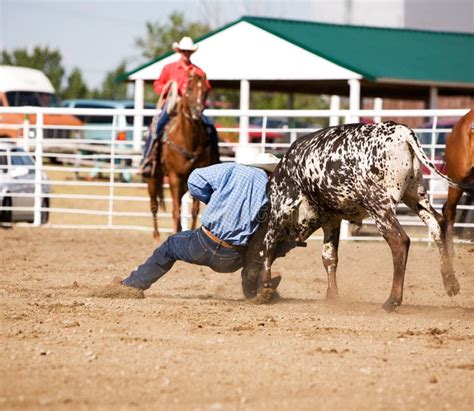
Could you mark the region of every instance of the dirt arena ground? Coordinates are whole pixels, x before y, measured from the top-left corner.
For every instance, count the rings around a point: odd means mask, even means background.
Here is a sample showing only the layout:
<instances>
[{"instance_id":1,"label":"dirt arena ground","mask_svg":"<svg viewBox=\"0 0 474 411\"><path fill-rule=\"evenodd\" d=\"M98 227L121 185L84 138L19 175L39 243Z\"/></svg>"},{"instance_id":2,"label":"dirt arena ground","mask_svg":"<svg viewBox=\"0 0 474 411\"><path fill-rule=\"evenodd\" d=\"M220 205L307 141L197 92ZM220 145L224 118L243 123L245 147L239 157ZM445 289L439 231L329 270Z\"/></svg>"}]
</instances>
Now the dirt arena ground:
<instances>
[{"instance_id":1,"label":"dirt arena ground","mask_svg":"<svg viewBox=\"0 0 474 411\"><path fill-rule=\"evenodd\" d=\"M177 263L172 271L145 293L146 299L100 298L92 295L116 275L125 275L146 258L153 248L149 233L18 228L0 231L0 289L1 307L0 410L289 410L471 410L474 403L474 245L459 246L455 264L462 289L458 296L451 298L445 294L439 272L438 253L427 244L413 243L409 254L403 306L390 315L380 308L390 292L392 267L388 246L383 242L345 243L341 244L338 280L342 296L338 303L325 302L326 278L320 258L321 243L312 241L306 249L295 249L286 259L277 261L275 268L283 274L279 301L269 305L257 305L244 300L240 288L240 274L217 274L208 269Z\"/></svg>"}]
</instances>

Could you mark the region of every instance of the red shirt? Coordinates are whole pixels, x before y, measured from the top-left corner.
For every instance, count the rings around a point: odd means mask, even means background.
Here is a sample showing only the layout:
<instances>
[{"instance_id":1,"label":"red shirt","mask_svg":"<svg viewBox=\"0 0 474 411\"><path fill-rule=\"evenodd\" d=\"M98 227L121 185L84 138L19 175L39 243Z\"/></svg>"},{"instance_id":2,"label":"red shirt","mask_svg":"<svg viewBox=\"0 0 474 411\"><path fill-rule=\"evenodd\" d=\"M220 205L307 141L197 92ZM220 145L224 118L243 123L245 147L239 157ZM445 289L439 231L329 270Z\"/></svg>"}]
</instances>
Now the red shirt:
<instances>
[{"instance_id":1,"label":"red shirt","mask_svg":"<svg viewBox=\"0 0 474 411\"><path fill-rule=\"evenodd\" d=\"M165 65L163 68L159 78L153 82L153 86L155 93L159 95L169 80L173 80L177 81L179 93L183 95L186 90L188 84L188 80L189 74L192 71L201 76L206 78L205 84L208 92L211 90L210 84L206 77L206 75L202 69L193 64L187 65L180 59L179 61Z\"/></svg>"}]
</instances>

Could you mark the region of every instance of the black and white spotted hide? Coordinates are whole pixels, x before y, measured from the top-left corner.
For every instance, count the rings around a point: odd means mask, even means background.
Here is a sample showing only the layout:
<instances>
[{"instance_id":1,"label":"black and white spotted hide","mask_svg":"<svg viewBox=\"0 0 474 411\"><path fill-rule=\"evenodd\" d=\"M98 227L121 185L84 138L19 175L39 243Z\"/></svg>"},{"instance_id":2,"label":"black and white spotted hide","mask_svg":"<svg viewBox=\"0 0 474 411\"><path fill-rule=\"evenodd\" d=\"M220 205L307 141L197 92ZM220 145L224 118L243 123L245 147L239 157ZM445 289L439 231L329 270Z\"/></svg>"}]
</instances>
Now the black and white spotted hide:
<instances>
[{"instance_id":1,"label":"black and white spotted hide","mask_svg":"<svg viewBox=\"0 0 474 411\"><path fill-rule=\"evenodd\" d=\"M413 131L406 126L390 122L369 125L352 124L328 128L300 138L292 145L273 174L267 186L271 207L268 218L260 227L250 243L246 266L242 273L244 294L249 297L268 289L270 282L270 269L279 245L293 241L305 241L317 228L322 228L324 233L322 260L328 276L327 298L338 297L336 278L340 224L343 219L360 223L364 217L372 217L379 231L391 248L394 266L393 284L390 295L383 307L389 312L402 303L404 277L410 240L398 221L395 212L397 204L402 201L417 214L427 226L440 251L442 279L448 295L458 294L460 288L452 267L452 263L446 249L443 219L429 203L426 191L422 184L422 175L418 158L433 171L445 178L452 185L458 184L439 173L424 153Z\"/></svg>"}]
</instances>

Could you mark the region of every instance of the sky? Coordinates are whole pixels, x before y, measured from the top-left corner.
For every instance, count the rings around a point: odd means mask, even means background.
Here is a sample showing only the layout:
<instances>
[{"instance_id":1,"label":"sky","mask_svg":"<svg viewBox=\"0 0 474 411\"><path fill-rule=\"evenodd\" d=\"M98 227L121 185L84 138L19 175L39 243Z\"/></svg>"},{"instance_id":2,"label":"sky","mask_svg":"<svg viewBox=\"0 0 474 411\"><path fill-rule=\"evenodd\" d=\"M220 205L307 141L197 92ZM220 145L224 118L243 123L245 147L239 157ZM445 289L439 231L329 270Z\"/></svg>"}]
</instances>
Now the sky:
<instances>
[{"instance_id":1,"label":"sky","mask_svg":"<svg viewBox=\"0 0 474 411\"><path fill-rule=\"evenodd\" d=\"M76 66L80 69L89 87L98 87L108 73L116 68L122 61L126 60L128 69L132 69L145 62L135 44L135 39L146 36L146 21L167 23L169 15L176 11L184 13L186 21L200 21L208 24L213 28L218 28L245 15L254 15L347 24L345 23L391 27L403 27L404 21L403 3L407 1L422 4L429 1L431 15L435 14L432 7L434 3L449 3L451 10L453 2L467 2L472 5L472 0L229 0L175 0L169 1L149 0L0 0L0 49L11 51L17 48L40 46L47 46L60 51L67 74Z\"/></svg>"}]
</instances>

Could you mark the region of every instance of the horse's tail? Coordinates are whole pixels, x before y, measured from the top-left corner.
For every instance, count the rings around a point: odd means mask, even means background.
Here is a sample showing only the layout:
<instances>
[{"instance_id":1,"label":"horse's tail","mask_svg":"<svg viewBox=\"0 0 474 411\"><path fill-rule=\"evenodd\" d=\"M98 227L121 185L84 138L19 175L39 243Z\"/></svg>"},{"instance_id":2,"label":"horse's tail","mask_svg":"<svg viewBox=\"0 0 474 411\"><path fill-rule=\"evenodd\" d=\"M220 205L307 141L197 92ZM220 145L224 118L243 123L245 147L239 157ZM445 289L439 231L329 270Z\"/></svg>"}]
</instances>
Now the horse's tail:
<instances>
[{"instance_id":1,"label":"horse's tail","mask_svg":"<svg viewBox=\"0 0 474 411\"><path fill-rule=\"evenodd\" d=\"M429 168L431 172L436 174L444 180L451 186L462 190L468 192L466 193L474 194L474 185L467 184L462 182L458 182L443 174L436 168L432 161L428 158L421 145L416 135L413 130L409 129L410 133L408 134L407 143L409 144L417 158L428 168Z\"/></svg>"}]
</instances>

